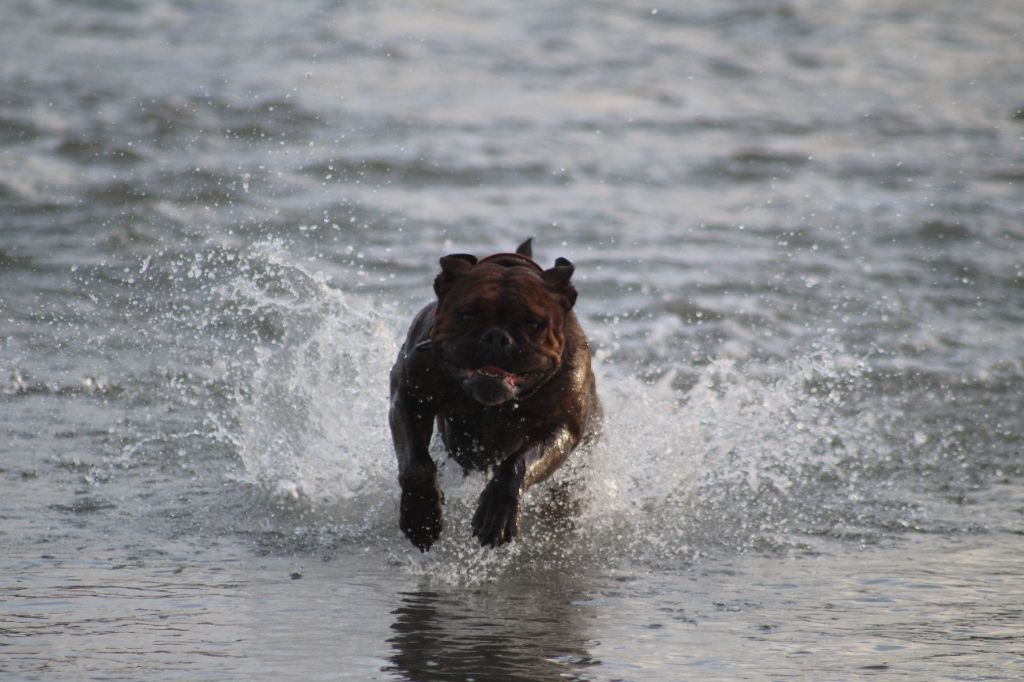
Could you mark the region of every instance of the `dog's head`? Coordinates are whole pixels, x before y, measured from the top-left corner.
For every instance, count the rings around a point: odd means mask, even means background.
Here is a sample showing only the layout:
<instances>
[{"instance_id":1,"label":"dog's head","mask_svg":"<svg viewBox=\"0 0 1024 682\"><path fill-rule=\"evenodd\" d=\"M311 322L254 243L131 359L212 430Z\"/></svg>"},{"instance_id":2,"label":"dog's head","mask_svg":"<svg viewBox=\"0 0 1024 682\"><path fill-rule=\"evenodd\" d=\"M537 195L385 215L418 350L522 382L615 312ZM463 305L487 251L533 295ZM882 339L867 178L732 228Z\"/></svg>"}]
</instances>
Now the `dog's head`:
<instances>
[{"instance_id":1,"label":"dog's head","mask_svg":"<svg viewBox=\"0 0 1024 682\"><path fill-rule=\"evenodd\" d=\"M468 254L453 254L440 259L441 270L433 284L438 299L430 341L439 356L442 368L471 396L483 405L496 405L507 401L527 398L560 369L565 349L565 319L575 302L577 293L570 280L575 268L568 260L560 257L552 268L544 270L529 257L529 241L518 252L497 254L480 260Z\"/></svg>"}]
</instances>

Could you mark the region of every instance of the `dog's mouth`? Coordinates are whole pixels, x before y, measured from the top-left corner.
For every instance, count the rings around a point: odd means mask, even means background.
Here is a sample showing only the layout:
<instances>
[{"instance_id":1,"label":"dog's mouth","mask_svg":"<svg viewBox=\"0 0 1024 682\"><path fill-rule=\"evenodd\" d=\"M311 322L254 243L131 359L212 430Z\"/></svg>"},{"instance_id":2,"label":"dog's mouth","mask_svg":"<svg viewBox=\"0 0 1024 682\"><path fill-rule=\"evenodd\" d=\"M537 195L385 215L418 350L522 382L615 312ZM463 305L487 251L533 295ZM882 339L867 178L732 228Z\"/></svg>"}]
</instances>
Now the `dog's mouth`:
<instances>
[{"instance_id":1,"label":"dog's mouth","mask_svg":"<svg viewBox=\"0 0 1024 682\"><path fill-rule=\"evenodd\" d=\"M464 382L468 382L479 379L490 380L500 382L514 389L529 380L530 376L536 374L538 371L521 372L517 373L508 371L495 365L488 365L473 369L464 369L460 370L460 379Z\"/></svg>"},{"instance_id":2,"label":"dog's mouth","mask_svg":"<svg viewBox=\"0 0 1024 682\"><path fill-rule=\"evenodd\" d=\"M441 360L445 372L457 382L465 392L484 405L495 405L511 400L518 400L529 395L543 382L553 369L552 363L546 358L529 358L525 363L512 359L505 360L493 357L477 358L464 363L455 362L452 358L442 351Z\"/></svg>"}]
</instances>

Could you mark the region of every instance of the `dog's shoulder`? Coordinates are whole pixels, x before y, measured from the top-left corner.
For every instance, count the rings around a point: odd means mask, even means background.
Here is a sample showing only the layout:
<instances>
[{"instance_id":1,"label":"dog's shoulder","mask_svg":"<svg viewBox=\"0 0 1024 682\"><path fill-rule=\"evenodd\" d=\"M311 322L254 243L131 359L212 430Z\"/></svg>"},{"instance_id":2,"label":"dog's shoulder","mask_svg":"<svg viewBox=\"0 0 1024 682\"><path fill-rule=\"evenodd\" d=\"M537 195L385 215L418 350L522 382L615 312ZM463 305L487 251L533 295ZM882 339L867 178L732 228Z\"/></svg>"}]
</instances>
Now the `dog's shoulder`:
<instances>
[{"instance_id":1,"label":"dog's shoulder","mask_svg":"<svg viewBox=\"0 0 1024 682\"><path fill-rule=\"evenodd\" d=\"M444 378L431 347L430 332L433 324L436 302L431 302L418 312L411 323L390 374L392 394L400 390L421 398L438 397L443 393Z\"/></svg>"}]
</instances>

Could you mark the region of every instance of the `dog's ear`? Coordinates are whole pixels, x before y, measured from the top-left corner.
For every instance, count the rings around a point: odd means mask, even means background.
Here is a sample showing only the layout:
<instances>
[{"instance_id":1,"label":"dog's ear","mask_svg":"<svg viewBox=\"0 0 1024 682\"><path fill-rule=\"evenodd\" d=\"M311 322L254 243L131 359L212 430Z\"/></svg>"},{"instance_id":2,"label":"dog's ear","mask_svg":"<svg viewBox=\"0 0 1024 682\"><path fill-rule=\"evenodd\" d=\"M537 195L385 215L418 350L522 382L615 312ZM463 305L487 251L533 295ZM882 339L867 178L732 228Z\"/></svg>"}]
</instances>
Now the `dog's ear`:
<instances>
[{"instance_id":1,"label":"dog's ear","mask_svg":"<svg viewBox=\"0 0 1024 682\"><path fill-rule=\"evenodd\" d=\"M532 248L532 236L519 245L514 253L521 255L531 258L533 257Z\"/></svg>"},{"instance_id":2,"label":"dog's ear","mask_svg":"<svg viewBox=\"0 0 1024 682\"><path fill-rule=\"evenodd\" d=\"M434 283L434 290L439 300L444 296L458 278L466 274L478 260L474 255L460 253L445 256L440 259L441 272L436 277Z\"/></svg>"},{"instance_id":3,"label":"dog's ear","mask_svg":"<svg viewBox=\"0 0 1024 682\"><path fill-rule=\"evenodd\" d=\"M561 298L563 307L568 310L574 306L577 298L577 291L570 281L574 271L574 265L566 259L561 257L557 259L554 267L543 272L542 279L550 290Z\"/></svg>"}]
</instances>

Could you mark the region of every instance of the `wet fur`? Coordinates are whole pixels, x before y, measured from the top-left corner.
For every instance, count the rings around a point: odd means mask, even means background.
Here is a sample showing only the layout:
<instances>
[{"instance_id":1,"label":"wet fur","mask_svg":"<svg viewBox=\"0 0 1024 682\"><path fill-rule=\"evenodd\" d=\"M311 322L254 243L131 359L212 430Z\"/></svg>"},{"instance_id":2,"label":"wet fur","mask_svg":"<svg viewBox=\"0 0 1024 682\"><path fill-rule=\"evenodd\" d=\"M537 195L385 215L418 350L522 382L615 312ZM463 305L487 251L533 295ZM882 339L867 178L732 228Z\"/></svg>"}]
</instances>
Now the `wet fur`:
<instances>
[{"instance_id":1,"label":"wet fur","mask_svg":"<svg viewBox=\"0 0 1024 682\"><path fill-rule=\"evenodd\" d=\"M436 300L416 314L391 373L390 424L398 462L401 489L400 528L414 545L427 552L443 530L443 494L437 482L436 466L428 452L435 422L450 456L466 469L493 472L480 498L473 522L473 533L481 545L494 547L510 541L518 534L523 493L552 474L579 444L598 429L600 413L588 341L573 312L577 291L571 286L572 264L560 258L554 267L544 271L531 260L529 240L513 254L501 254L481 261L464 253L441 258L442 271L435 280ZM490 366L503 367L511 378L503 381L477 369Z\"/></svg>"}]
</instances>

